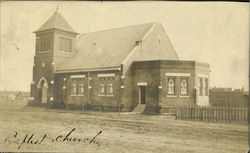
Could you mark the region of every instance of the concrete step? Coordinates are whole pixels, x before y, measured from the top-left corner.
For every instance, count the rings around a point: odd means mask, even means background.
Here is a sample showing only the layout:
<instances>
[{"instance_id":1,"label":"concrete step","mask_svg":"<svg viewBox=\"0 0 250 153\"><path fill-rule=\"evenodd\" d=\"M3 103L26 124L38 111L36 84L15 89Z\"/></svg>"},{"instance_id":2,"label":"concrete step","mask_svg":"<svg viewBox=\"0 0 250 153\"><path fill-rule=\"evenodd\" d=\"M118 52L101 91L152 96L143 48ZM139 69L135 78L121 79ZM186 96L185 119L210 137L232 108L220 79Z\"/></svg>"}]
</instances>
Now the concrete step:
<instances>
[{"instance_id":1,"label":"concrete step","mask_svg":"<svg viewBox=\"0 0 250 153\"><path fill-rule=\"evenodd\" d=\"M138 104L133 110L133 112L143 112L145 110L146 104Z\"/></svg>"}]
</instances>

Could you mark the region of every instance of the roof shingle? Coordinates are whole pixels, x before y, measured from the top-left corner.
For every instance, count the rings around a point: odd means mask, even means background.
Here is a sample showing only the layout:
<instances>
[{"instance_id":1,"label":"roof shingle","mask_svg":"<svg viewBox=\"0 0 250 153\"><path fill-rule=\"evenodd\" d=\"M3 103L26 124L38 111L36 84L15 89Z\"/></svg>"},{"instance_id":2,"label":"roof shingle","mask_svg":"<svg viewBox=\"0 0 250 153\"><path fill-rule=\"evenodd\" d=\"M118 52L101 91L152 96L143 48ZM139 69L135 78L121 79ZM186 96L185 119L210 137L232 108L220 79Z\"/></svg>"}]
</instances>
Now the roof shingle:
<instances>
[{"instance_id":1,"label":"roof shingle","mask_svg":"<svg viewBox=\"0 0 250 153\"><path fill-rule=\"evenodd\" d=\"M35 32L38 32L43 31L51 29L57 29L70 32L76 33L68 23L61 15L60 13L56 12Z\"/></svg>"}]
</instances>

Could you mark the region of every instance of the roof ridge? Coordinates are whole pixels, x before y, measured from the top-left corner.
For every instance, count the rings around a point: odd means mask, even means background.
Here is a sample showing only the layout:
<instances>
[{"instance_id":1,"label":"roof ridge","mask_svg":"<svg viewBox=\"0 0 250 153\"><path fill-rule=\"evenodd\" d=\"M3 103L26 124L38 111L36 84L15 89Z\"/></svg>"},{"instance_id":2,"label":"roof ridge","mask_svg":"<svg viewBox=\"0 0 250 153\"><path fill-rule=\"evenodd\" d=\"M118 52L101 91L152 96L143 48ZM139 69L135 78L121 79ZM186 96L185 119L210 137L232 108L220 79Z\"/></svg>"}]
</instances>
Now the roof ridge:
<instances>
[{"instance_id":1,"label":"roof ridge","mask_svg":"<svg viewBox=\"0 0 250 153\"><path fill-rule=\"evenodd\" d=\"M139 24L127 26L120 27L107 29L103 30L96 31L79 34L81 35L78 37L78 39L84 35L85 34L90 34L104 32L108 31L112 31L126 28L130 28L144 25L151 24L153 25L157 22L149 22L147 23Z\"/></svg>"}]
</instances>

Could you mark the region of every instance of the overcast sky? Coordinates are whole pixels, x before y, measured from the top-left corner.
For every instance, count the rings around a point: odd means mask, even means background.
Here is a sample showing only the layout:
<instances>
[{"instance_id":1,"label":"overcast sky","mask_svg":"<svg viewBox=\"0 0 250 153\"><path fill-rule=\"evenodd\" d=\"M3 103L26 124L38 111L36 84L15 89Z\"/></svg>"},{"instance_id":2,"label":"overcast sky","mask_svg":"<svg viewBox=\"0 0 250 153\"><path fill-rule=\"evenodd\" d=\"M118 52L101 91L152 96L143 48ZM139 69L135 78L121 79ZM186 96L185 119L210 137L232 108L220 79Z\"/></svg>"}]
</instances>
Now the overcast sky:
<instances>
[{"instance_id":1,"label":"overcast sky","mask_svg":"<svg viewBox=\"0 0 250 153\"><path fill-rule=\"evenodd\" d=\"M43 2L37 1L29 2L25 2L1 1L1 67L0 90L6 89L9 90L29 90L32 79L33 58L35 53L35 35L33 32L39 29L42 24L53 14L59 5L59 11L76 32L83 33L139 24L157 21L161 22L175 49L179 57L183 60L196 60L210 63L211 68L210 79L211 79L210 86L222 87L241 88L244 86L248 91L248 87L249 27L249 3L209 2L113 2L68 2L64 1L60 2Z\"/></svg>"}]
</instances>

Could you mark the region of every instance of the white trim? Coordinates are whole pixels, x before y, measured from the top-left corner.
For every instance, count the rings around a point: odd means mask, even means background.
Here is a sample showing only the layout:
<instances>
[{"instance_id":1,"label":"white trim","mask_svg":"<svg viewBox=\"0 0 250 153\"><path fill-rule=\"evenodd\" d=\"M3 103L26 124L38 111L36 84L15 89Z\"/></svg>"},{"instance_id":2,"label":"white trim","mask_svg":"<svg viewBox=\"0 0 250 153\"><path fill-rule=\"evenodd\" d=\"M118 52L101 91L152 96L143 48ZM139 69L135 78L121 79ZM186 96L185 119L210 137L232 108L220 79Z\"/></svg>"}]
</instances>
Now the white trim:
<instances>
[{"instance_id":1,"label":"white trim","mask_svg":"<svg viewBox=\"0 0 250 153\"><path fill-rule=\"evenodd\" d=\"M51 80L51 84L54 84L54 80Z\"/></svg>"},{"instance_id":2,"label":"white trim","mask_svg":"<svg viewBox=\"0 0 250 153\"><path fill-rule=\"evenodd\" d=\"M61 51L55 51L57 52L69 54L73 54L73 51L69 52Z\"/></svg>"},{"instance_id":3,"label":"white trim","mask_svg":"<svg viewBox=\"0 0 250 153\"><path fill-rule=\"evenodd\" d=\"M151 32L151 30L152 32L155 27L156 27L157 23L154 23L143 37L141 40L141 41L145 41L145 40Z\"/></svg>"},{"instance_id":4,"label":"white trim","mask_svg":"<svg viewBox=\"0 0 250 153\"><path fill-rule=\"evenodd\" d=\"M178 97L183 98L189 98L191 96L187 95L181 95Z\"/></svg>"},{"instance_id":5,"label":"white trim","mask_svg":"<svg viewBox=\"0 0 250 153\"><path fill-rule=\"evenodd\" d=\"M105 95L108 97L114 97L114 95Z\"/></svg>"},{"instance_id":6,"label":"white trim","mask_svg":"<svg viewBox=\"0 0 250 153\"><path fill-rule=\"evenodd\" d=\"M208 75L200 74L196 75L201 78L208 78Z\"/></svg>"},{"instance_id":7,"label":"white trim","mask_svg":"<svg viewBox=\"0 0 250 153\"><path fill-rule=\"evenodd\" d=\"M114 77L115 75L115 73L107 73L103 74L98 74L98 77Z\"/></svg>"},{"instance_id":8,"label":"white trim","mask_svg":"<svg viewBox=\"0 0 250 153\"><path fill-rule=\"evenodd\" d=\"M89 89L93 88L91 87L93 86L88 86Z\"/></svg>"},{"instance_id":9,"label":"white trim","mask_svg":"<svg viewBox=\"0 0 250 153\"><path fill-rule=\"evenodd\" d=\"M192 75L189 73L165 73L166 76L177 76L190 77Z\"/></svg>"},{"instance_id":10,"label":"white trim","mask_svg":"<svg viewBox=\"0 0 250 153\"><path fill-rule=\"evenodd\" d=\"M167 95L167 97L172 97L176 98L178 96L174 95Z\"/></svg>"},{"instance_id":11,"label":"white trim","mask_svg":"<svg viewBox=\"0 0 250 153\"><path fill-rule=\"evenodd\" d=\"M122 64L126 64L126 63L131 57L134 53L138 47L138 45L134 47L128 55L122 62Z\"/></svg>"},{"instance_id":12,"label":"white trim","mask_svg":"<svg viewBox=\"0 0 250 153\"><path fill-rule=\"evenodd\" d=\"M71 75L70 78L85 78L85 75Z\"/></svg>"},{"instance_id":13,"label":"white trim","mask_svg":"<svg viewBox=\"0 0 250 153\"><path fill-rule=\"evenodd\" d=\"M121 85L121 88L124 88L124 85Z\"/></svg>"},{"instance_id":14,"label":"white trim","mask_svg":"<svg viewBox=\"0 0 250 153\"><path fill-rule=\"evenodd\" d=\"M137 86L147 86L147 82L137 82Z\"/></svg>"},{"instance_id":15,"label":"white trim","mask_svg":"<svg viewBox=\"0 0 250 153\"><path fill-rule=\"evenodd\" d=\"M50 51L38 51L39 54L48 53Z\"/></svg>"},{"instance_id":16,"label":"white trim","mask_svg":"<svg viewBox=\"0 0 250 153\"><path fill-rule=\"evenodd\" d=\"M100 68L86 69L70 70L58 70L54 73L63 73L78 72L86 72L101 71L106 71L115 70L119 70L120 67L115 67L111 68L104 68L102 69Z\"/></svg>"},{"instance_id":17,"label":"white trim","mask_svg":"<svg viewBox=\"0 0 250 153\"><path fill-rule=\"evenodd\" d=\"M28 97L28 100L34 100L34 97Z\"/></svg>"},{"instance_id":18,"label":"white trim","mask_svg":"<svg viewBox=\"0 0 250 153\"><path fill-rule=\"evenodd\" d=\"M105 97L105 95L102 95L98 94L98 96L103 97Z\"/></svg>"},{"instance_id":19,"label":"white trim","mask_svg":"<svg viewBox=\"0 0 250 153\"><path fill-rule=\"evenodd\" d=\"M49 87L46 79L47 78L41 77L37 85L37 88L41 88L41 84L40 86L42 80L44 80L45 84L45 87Z\"/></svg>"}]
</instances>

